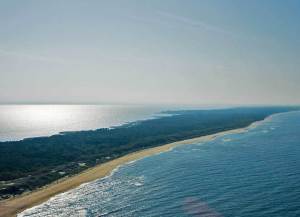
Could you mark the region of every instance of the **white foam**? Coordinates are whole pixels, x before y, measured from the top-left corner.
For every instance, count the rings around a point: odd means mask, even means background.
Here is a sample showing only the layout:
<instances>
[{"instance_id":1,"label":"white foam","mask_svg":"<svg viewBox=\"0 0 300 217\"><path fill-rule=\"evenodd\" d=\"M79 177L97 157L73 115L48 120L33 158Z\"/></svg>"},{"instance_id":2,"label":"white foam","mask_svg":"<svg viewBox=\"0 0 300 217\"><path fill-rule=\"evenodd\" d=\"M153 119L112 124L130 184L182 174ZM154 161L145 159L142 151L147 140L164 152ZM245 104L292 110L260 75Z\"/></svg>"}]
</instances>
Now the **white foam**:
<instances>
[{"instance_id":1,"label":"white foam","mask_svg":"<svg viewBox=\"0 0 300 217\"><path fill-rule=\"evenodd\" d=\"M233 140L230 138L223 138L222 141L225 142L229 142Z\"/></svg>"},{"instance_id":2,"label":"white foam","mask_svg":"<svg viewBox=\"0 0 300 217\"><path fill-rule=\"evenodd\" d=\"M134 185L138 187L141 186L145 185L144 184L139 182L135 182Z\"/></svg>"}]
</instances>

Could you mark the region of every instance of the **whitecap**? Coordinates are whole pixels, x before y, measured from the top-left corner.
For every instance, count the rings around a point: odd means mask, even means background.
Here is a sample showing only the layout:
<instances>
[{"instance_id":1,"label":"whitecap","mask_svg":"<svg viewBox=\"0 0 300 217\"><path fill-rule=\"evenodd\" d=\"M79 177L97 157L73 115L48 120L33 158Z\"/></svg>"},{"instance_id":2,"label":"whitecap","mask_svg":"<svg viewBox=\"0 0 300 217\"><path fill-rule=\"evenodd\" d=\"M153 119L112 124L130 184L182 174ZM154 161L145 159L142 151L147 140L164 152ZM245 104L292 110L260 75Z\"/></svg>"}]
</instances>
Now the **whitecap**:
<instances>
[{"instance_id":1,"label":"whitecap","mask_svg":"<svg viewBox=\"0 0 300 217\"><path fill-rule=\"evenodd\" d=\"M223 138L222 141L225 142L229 142L233 140L230 138Z\"/></svg>"},{"instance_id":2,"label":"whitecap","mask_svg":"<svg viewBox=\"0 0 300 217\"><path fill-rule=\"evenodd\" d=\"M139 182L135 182L134 185L138 187L141 186L145 185L144 184Z\"/></svg>"}]
</instances>

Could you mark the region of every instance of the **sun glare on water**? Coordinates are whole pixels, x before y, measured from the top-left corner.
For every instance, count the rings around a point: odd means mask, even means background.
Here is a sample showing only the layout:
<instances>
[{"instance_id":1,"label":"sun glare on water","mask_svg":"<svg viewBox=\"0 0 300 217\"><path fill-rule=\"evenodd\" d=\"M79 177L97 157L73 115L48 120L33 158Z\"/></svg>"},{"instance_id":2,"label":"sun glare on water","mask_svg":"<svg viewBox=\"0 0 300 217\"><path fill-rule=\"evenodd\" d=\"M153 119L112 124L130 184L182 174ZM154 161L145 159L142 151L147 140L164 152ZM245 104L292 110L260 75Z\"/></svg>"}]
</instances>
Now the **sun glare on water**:
<instances>
[{"instance_id":1,"label":"sun glare on water","mask_svg":"<svg viewBox=\"0 0 300 217\"><path fill-rule=\"evenodd\" d=\"M16 116L20 119L23 119L30 120L30 123L34 125L37 124L55 123L57 124L62 123L71 116L70 110L68 110L65 106L38 105L30 106L25 105L27 106L23 106L23 108L16 112Z\"/></svg>"}]
</instances>

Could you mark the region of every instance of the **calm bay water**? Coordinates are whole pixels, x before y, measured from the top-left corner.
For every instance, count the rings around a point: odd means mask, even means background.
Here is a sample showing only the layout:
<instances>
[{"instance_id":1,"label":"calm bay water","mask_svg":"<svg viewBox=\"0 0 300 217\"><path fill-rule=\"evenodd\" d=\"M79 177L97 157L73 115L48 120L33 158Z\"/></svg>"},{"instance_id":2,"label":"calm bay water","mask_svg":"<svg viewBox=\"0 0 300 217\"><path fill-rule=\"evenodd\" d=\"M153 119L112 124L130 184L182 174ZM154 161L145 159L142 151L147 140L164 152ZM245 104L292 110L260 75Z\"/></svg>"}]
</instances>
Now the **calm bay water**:
<instances>
[{"instance_id":1,"label":"calm bay water","mask_svg":"<svg viewBox=\"0 0 300 217\"><path fill-rule=\"evenodd\" d=\"M300 112L292 112L274 116L272 119L245 133L224 136L212 141L199 144L194 144L178 147L171 151L142 159L123 166L117 170L110 176L81 186L68 192L58 195L46 202L22 213L18 217L25 216L127 216L200 216L213 217L217 216L270 217L293 217L300 216Z\"/></svg>"},{"instance_id":2,"label":"calm bay water","mask_svg":"<svg viewBox=\"0 0 300 217\"><path fill-rule=\"evenodd\" d=\"M22 140L20 139L42 136L48 136L60 133L66 131L73 131L90 130L118 126L130 122L163 116L162 111L170 110L191 109L212 109L225 108L229 106L213 106L209 105L197 106L166 106L132 105L0 105L0 141Z\"/></svg>"},{"instance_id":3,"label":"calm bay water","mask_svg":"<svg viewBox=\"0 0 300 217\"><path fill-rule=\"evenodd\" d=\"M30 137L47 136L59 133L65 131L75 131L95 129L121 125L125 123L143 119L147 119L155 116L163 109L162 107L119 105L0 105L0 141L17 140Z\"/></svg>"}]
</instances>

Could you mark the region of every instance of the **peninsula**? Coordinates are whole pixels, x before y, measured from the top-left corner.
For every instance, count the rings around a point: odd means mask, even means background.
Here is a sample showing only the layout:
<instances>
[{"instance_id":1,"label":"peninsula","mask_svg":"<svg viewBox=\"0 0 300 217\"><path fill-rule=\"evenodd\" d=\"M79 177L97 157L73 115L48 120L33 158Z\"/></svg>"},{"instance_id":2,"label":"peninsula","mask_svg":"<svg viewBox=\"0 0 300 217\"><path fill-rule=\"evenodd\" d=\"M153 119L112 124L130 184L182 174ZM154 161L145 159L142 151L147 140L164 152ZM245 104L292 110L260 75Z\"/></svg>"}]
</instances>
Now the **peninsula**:
<instances>
[{"instance_id":1,"label":"peninsula","mask_svg":"<svg viewBox=\"0 0 300 217\"><path fill-rule=\"evenodd\" d=\"M115 168L122 164L154 154L168 150L178 145L187 144L209 140L228 133L240 132L253 123L262 120L275 113L291 111L299 108L293 107L258 107L254 108L239 108L208 110L169 111L167 116L131 123L115 128L90 131L67 132L52 136L28 139L14 142L6 142L0 143L0 195L2 199L0 203L0 216L14 216L18 213L42 202L59 193L69 190L82 184L106 176Z\"/></svg>"}]
</instances>

